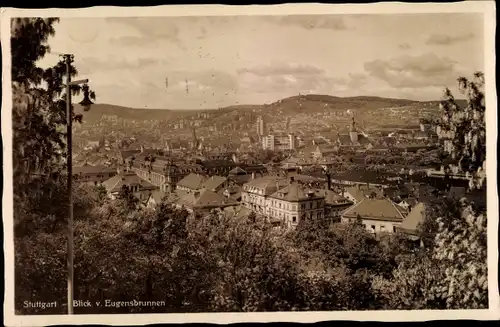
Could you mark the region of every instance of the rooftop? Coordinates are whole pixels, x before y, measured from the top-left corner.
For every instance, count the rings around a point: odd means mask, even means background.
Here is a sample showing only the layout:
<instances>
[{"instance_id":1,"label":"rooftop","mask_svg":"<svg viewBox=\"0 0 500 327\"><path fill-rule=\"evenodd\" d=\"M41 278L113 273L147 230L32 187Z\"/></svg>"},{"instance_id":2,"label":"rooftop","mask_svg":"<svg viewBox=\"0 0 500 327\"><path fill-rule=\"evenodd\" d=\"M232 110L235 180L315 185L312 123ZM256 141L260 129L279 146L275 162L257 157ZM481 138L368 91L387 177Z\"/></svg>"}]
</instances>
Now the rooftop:
<instances>
[{"instance_id":1,"label":"rooftop","mask_svg":"<svg viewBox=\"0 0 500 327\"><path fill-rule=\"evenodd\" d=\"M408 233L413 234L417 232L418 225L424 221L425 217L425 213L426 207L424 203L418 203L409 213L405 219L403 221L400 227L400 229Z\"/></svg>"},{"instance_id":2,"label":"rooftop","mask_svg":"<svg viewBox=\"0 0 500 327\"><path fill-rule=\"evenodd\" d=\"M86 165L87 166L77 167L73 167L73 174L91 174L108 173L117 172L117 169L113 167L100 166L96 166Z\"/></svg>"},{"instance_id":3,"label":"rooftop","mask_svg":"<svg viewBox=\"0 0 500 327\"><path fill-rule=\"evenodd\" d=\"M120 191L123 185L129 186L139 186L139 190L153 190L157 187L142 179L133 172L124 172L113 177L103 182L103 186L105 187L108 192L112 193Z\"/></svg>"},{"instance_id":4,"label":"rooftop","mask_svg":"<svg viewBox=\"0 0 500 327\"><path fill-rule=\"evenodd\" d=\"M202 185L205 181L206 177L202 175L193 173L191 173L185 177L178 182L177 186L185 187L193 190L197 190L202 188Z\"/></svg>"},{"instance_id":5,"label":"rooftop","mask_svg":"<svg viewBox=\"0 0 500 327\"><path fill-rule=\"evenodd\" d=\"M218 187L227 181L227 179L226 177L218 176L214 175L216 176L212 176L205 180L201 186L203 188L214 191Z\"/></svg>"},{"instance_id":6,"label":"rooftop","mask_svg":"<svg viewBox=\"0 0 500 327\"><path fill-rule=\"evenodd\" d=\"M403 215L396 205L391 201L387 199L370 199L366 198L359 202L355 205L348 209L344 212L343 216L347 218L357 218L358 216L369 219L400 222L403 221L404 217Z\"/></svg>"},{"instance_id":7,"label":"rooftop","mask_svg":"<svg viewBox=\"0 0 500 327\"><path fill-rule=\"evenodd\" d=\"M317 199L321 199L325 197L323 196L312 189L307 189L297 183L292 183L285 187L280 189L276 192L269 196L271 197L289 202L297 202L306 200Z\"/></svg>"},{"instance_id":8,"label":"rooftop","mask_svg":"<svg viewBox=\"0 0 500 327\"><path fill-rule=\"evenodd\" d=\"M207 189L202 190L186 194L180 197L177 203L192 208L197 208L218 207L229 206L238 204L237 202L231 199L225 197L219 194Z\"/></svg>"}]
</instances>

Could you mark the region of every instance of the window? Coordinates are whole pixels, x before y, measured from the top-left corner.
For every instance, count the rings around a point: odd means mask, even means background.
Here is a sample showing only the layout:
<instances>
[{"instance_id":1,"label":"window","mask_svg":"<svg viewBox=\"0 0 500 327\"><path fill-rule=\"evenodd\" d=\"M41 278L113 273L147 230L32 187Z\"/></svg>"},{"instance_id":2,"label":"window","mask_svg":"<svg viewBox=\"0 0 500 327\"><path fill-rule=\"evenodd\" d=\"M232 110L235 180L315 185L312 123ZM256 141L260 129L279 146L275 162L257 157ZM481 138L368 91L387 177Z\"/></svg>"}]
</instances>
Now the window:
<instances>
[{"instance_id":1,"label":"window","mask_svg":"<svg viewBox=\"0 0 500 327\"><path fill-rule=\"evenodd\" d=\"M383 225L380 226L380 231L383 232L385 231L385 226Z\"/></svg>"},{"instance_id":2,"label":"window","mask_svg":"<svg viewBox=\"0 0 500 327\"><path fill-rule=\"evenodd\" d=\"M396 228L397 227L393 226L393 232L396 232Z\"/></svg>"},{"instance_id":3,"label":"window","mask_svg":"<svg viewBox=\"0 0 500 327\"><path fill-rule=\"evenodd\" d=\"M293 215L292 220L294 223L297 221L297 217L295 216L294 217Z\"/></svg>"},{"instance_id":4,"label":"window","mask_svg":"<svg viewBox=\"0 0 500 327\"><path fill-rule=\"evenodd\" d=\"M371 228L374 232L375 230L376 225L375 227L375 225L371 225Z\"/></svg>"}]
</instances>

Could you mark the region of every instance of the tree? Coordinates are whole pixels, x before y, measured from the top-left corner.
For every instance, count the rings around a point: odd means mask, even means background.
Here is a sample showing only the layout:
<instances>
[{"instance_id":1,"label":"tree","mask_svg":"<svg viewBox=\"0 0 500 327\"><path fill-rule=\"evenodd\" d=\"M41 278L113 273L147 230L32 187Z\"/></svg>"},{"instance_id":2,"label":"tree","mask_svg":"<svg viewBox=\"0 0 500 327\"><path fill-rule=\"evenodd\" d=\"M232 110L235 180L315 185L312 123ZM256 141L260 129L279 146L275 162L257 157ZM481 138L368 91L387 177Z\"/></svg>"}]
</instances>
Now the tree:
<instances>
[{"instance_id":1,"label":"tree","mask_svg":"<svg viewBox=\"0 0 500 327\"><path fill-rule=\"evenodd\" d=\"M38 184L43 183L52 178L54 173L60 174L64 168L65 143L66 107L64 91L63 78L66 73L66 64L62 59L55 66L44 70L37 66L37 62L50 52L50 47L47 43L50 36L56 34L53 25L59 20L55 18L16 18L11 20L12 79L13 99L13 133L15 146L13 150L14 176L16 182L15 195L23 196L34 191L31 187L23 187L24 183L34 179L38 179ZM71 91L75 96L83 89L76 85L71 87ZM90 97L95 99L95 93L84 85L84 92L88 92ZM70 70L71 77L75 77L78 72L72 64ZM74 120L81 121L81 116L73 115ZM41 87L43 81L47 87Z\"/></svg>"},{"instance_id":2,"label":"tree","mask_svg":"<svg viewBox=\"0 0 500 327\"><path fill-rule=\"evenodd\" d=\"M400 263L390 279L377 278L374 287L385 300L388 306L394 308L473 309L487 308L488 302L486 227L486 213L484 209L475 210L466 197L459 200L446 198L431 206L427 213L425 221L419 228L426 247L425 255L416 260L408 255L403 257L404 261ZM485 184L484 166L486 150L485 145L485 125L484 116L485 112L484 95L481 90L484 85L483 73L476 73L474 83L464 78L457 79L461 90L467 97L467 107L460 107L449 90L445 89L445 98L441 104L442 117L438 122L441 129L441 136L446 138L446 148L452 161L463 171L473 175L473 181L470 186L484 188Z\"/></svg>"},{"instance_id":3,"label":"tree","mask_svg":"<svg viewBox=\"0 0 500 327\"><path fill-rule=\"evenodd\" d=\"M473 174L473 178L471 186L482 187L486 177L485 173L486 147L486 136L485 115L486 111L484 91L484 74L481 72L475 72L473 81L463 77L458 78L458 84L460 92L467 97L467 103L465 107L458 104L450 90L446 89L443 101L441 101L440 106L441 113L440 118L436 123L440 130L440 137L446 139L445 151L449 153L454 162L462 171Z\"/></svg>"},{"instance_id":4,"label":"tree","mask_svg":"<svg viewBox=\"0 0 500 327\"><path fill-rule=\"evenodd\" d=\"M131 189L131 188L126 185L123 185L119 192L116 199L120 200L121 204L126 213L127 212L135 211L138 207L140 201L139 200L134 194Z\"/></svg>"},{"instance_id":5,"label":"tree","mask_svg":"<svg viewBox=\"0 0 500 327\"><path fill-rule=\"evenodd\" d=\"M464 308L477 309L483 309L488 307L487 245L487 227L485 214L474 212L471 206L464 203L461 216L454 220L447 226L442 218L438 220L439 227L436 239L436 247L432 258L444 267L444 276L433 289L434 297L444 299L447 309L460 309Z\"/></svg>"},{"instance_id":6,"label":"tree","mask_svg":"<svg viewBox=\"0 0 500 327\"><path fill-rule=\"evenodd\" d=\"M47 41L55 32L53 25L58 22L57 18L14 18L11 22L12 79L13 101L12 116L13 138L14 218L15 266L16 280L15 291L17 309L22 304L20 299L27 299L45 301L55 298L59 300L64 299L65 247L65 237L61 230L67 217L68 207L64 158L66 138L65 130L66 116L63 78L66 73L66 64L62 61L53 67L44 70L37 65L38 61L51 51ZM75 192L75 220L86 219L93 199L78 188ZM77 75L77 69L71 64L70 73L72 77ZM76 95L80 91L81 87L75 86L70 91ZM76 114L73 119L80 120Z\"/></svg>"}]
</instances>

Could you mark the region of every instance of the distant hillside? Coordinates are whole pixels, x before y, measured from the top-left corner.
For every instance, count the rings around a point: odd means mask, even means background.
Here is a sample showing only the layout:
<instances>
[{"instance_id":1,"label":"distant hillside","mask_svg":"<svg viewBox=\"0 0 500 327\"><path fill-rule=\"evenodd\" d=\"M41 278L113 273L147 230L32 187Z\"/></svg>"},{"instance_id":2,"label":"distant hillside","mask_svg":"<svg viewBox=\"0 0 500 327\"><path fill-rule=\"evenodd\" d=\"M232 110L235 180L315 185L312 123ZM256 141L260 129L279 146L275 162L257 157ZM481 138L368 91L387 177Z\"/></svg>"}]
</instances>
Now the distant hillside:
<instances>
[{"instance_id":1,"label":"distant hillside","mask_svg":"<svg viewBox=\"0 0 500 327\"><path fill-rule=\"evenodd\" d=\"M178 110L156 109L139 109L126 107L107 104L94 104L89 111L84 113L84 121L87 123L91 123L99 121L104 116L116 116L119 118L130 120L167 120L179 117L179 116L191 114L193 112ZM83 111L82 107L76 103L75 108L75 112L80 113Z\"/></svg>"},{"instance_id":2,"label":"distant hillside","mask_svg":"<svg viewBox=\"0 0 500 327\"><path fill-rule=\"evenodd\" d=\"M237 105L225 107L213 110L186 110L164 109L141 109L131 108L107 104L94 104L89 112L85 113L84 120L88 123L99 121L102 116L116 116L123 119L132 120L169 120L196 115L201 112L210 112L210 118L219 117L227 115L233 116L246 112L254 112L257 114L273 115L275 111L283 115L292 115L302 113L316 113L328 111L347 110L372 110L412 106L419 107L437 108L439 101L429 101L423 102L404 99L396 99L367 96L345 97L340 97L325 95L314 95L302 95L294 96L280 100L270 104L256 105ZM81 105L75 105L75 112L82 112Z\"/></svg>"},{"instance_id":3,"label":"distant hillside","mask_svg":"<svg viewBox=\"0 0 500 327\"><path fill-rule=\"evenodd\" d=\"M351 97L340 97L325 95L300 95L283 99L268 105L268 109L277 108L281 109L285 113L314 112L329 110L345 110L349 109L353 110L364 109L375 109L393 107L400 107L417 104L421 102L403 99L395 99L363 96Z\"/></svg>"}]
</instances>

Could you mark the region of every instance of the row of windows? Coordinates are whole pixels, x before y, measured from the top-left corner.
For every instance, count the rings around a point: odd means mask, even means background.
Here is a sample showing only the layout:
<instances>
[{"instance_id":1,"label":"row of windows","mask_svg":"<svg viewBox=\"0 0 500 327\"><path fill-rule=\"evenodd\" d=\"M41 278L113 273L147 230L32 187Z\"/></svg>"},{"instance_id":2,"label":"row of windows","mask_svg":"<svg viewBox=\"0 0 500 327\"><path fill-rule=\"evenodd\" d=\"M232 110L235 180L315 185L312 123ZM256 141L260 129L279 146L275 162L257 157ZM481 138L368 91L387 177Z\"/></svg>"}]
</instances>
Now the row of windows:
<instances>
[{"instance_id":1,"label":"row of windows","mask_svg":"<svg viewBox=\"0 0 500 327\"><path fill-rule=\"evenodd\" d=\"M262 189L251 186L245 185L244 190L250 192L260 194L264 194L264 191Z\"/></svg>"},{"instance_id":2,"label":"row of windows","mask_svg":"<svg viewBox=\"0 0 500 327\"><path fill-rule=\"evenodd\" d=\"M284 219L286 218L286 221L290 222L297 223L297 216L295 215L286 214L275 210L271 210L270 214L273 218ZM323 212L319 211L317 212L309 212L302 215L301 214L301 219L321 219L325 216L323 216Z\"/></svg>"},{"instance_id":3,"label":"row of windows","mask_svg":"<svg viewBox=\"0 0 500 327\"><path fill-rule=\"evenodd\" d=\"M374 232L376 231L376 225L364 224L365 228ZM380 232L391 232L390 227L388 227L384 225L380 225ZM392 226L392 232L396 232L396 226Z\"/></svg>"},{"instance_id":4,"label":"row of windows","mask_svg":"<svg viewBox=\"0 0 500 327\"><path fill-rule=\"evenodd\" d=\"M292 203L276 200L271 200L270 203L272 208L277 208L292 211L298 211L298 203ZM305 202L300 204L300 209L302 210L319 209L323 208L324 204L323 200L311 201ZM265 199L262 197L252 195L242 194L242 201L256 203L261 205L265 205Z\"/></svg>"}]
</instances>

